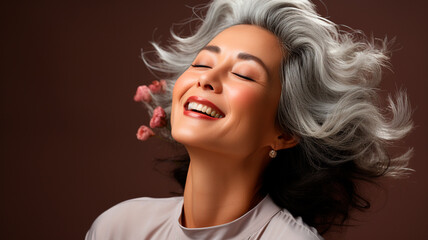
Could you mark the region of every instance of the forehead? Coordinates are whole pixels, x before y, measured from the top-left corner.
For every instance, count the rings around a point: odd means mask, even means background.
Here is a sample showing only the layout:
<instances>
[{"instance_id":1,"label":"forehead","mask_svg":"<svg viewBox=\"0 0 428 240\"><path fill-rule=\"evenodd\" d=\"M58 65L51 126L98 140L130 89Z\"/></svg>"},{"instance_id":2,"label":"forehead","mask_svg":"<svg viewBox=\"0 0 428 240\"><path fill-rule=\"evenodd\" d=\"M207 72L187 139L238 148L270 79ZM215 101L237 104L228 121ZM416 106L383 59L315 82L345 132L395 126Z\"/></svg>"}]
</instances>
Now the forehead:
<instances>
[{"instance_id":1,"label":"forehead","mask_svg":"<svg viewBox=\"0 0 428 240\"><path fill-rule=\"evenodd\" d=\"M218 34L208 45L214 45L219 47L224 52L235 54L244 52L255 56L261 59L270 70L276 71L279 67L283 57L283 51L280 43L277 37L269 31L263 28L253 25L236 25L226 29Z\"/></svg>"}]
</instances>

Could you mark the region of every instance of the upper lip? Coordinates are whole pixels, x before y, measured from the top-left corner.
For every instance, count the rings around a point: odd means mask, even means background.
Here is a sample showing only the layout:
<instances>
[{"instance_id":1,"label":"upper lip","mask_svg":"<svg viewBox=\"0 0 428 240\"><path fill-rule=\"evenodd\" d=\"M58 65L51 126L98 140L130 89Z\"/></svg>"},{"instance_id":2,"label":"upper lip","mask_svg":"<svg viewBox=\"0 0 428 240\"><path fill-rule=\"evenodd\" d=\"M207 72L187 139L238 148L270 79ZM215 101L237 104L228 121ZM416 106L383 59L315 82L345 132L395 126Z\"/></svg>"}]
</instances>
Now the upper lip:
<instances>
[{"instance_id":1,"label":"upper lip","mask_svg":"<svg viewBox=\"0 0 428 240\"><path fill-rule=\"evenodd\" d=\"M213 103L209 101L208 100L201 97L196 96L192 96L188 98L184 106L187 107L187 105L191 102L196 102L206 106L210 107L218 113L223 116L225 116L225 114Z\"/></svg>"}]
</instances>

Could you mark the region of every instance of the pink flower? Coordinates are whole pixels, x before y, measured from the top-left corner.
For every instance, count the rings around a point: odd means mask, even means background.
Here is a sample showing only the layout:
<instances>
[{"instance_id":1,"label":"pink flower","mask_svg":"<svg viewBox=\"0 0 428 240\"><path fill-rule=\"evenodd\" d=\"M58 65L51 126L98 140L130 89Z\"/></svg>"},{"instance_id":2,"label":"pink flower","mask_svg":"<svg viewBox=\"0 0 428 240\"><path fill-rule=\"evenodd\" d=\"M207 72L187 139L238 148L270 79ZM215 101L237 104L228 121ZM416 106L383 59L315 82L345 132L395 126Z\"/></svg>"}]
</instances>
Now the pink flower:
<instances>
[{"instance_id":1,"label":"pink flower","mask_svg":"<svg viewBox=\"0 0 428 240\"><path fill-rule=\"evenodd\" d=\"M150 89L145 85L143 85L138 87L135 95L134 96L134 101L138 102L142 101L147 102L151 102L152 98L150 93Z\"/></svg>"},{"instance_id":2,"label":"pink flower","mask_svg":"<svg viewBox=\"0 0 428 240\"><path fill-rule=\"evenodd\" d=\"M166 80L160 80L160 83L162 91L165 92L166 91L166 87L167 85Z\"/></svg>"},{"instance_id":3,"label":"pink flower","mask_svg":"<svg viewBox=\"0 0 428 240\"><path fill-rule=\"evenodd\" d=\"M144 125L141 125L138 130L136 135L138 140L144 141L151 137L155 135L153 131L148 127Z\"/></svg>"},{"instance_id":4,"label":"pink flower","mask_svg":"<svg viewBox=\"0 0 428 240\"><path fill-rule=\"evenodd\" d=\"M167 81L163 80L158 81L156 80L151 82L153 83L149 85L149 88L153 94L164 93L166 90L166 82Z\"/></svg>"},{"instance_id":5,"label":"pink flower","mask_svg":"<svg viewBox=\"0 0 428 240\"><path fill-rule=\"evenodd\" d=\"M153 112L153 115L150 121L150 127L153 128L160 127L164 127L166 124L166 114L163 108L159 106L160 107L155 108Z\"/></svg>"}]
</instances>

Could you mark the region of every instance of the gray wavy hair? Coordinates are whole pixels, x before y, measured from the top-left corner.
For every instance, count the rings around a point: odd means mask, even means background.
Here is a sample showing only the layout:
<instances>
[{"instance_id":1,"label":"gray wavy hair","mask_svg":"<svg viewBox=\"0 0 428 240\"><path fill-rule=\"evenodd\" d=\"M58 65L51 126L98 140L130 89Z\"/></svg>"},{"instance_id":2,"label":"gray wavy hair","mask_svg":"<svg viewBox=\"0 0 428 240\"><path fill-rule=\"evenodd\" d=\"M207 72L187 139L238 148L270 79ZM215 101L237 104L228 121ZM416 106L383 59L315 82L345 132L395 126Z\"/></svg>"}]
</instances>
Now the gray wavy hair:
<instances>
[{"instance_id":1,"label":"gray wavy hair","mask_svg":"<svg viewBox=\"0 0 428 240\"><path fill-rule=\"evenodd\" d=\"M195 17L201 23L192 36L180 37L171 30L174 41L170 46L162 47L156 43L152 43L157 57L151 61L144 52L141 57L149 69L167 76L167 95L153 95L153 100L156 105L163 106L169 116L172 94L172 88L176 80L190 65L200 50L218 34L228 27L240 24L251 24L265 28L277 36L287 53L283 60L281 70L282 91L276 120L283 131L299 138L299 142L310 164L317 168L332 166L353 160L357 166L374 175L400 176L408 172L407 164L413 149L395 158L389 157L386 148L394 141L402 138L412 129L411 110L405 93L401 90L395 98L389 97L389 112L379 109L377 87L381 79L382 67L388 66L387 45L386 40L369 41L360 32L351 30L343 31L334 23L316 14L314 4L307 0L215 0L208 4L205 18ZM170 137L170 132L166 129L164 133Z\"/></svg>"}]
</instances>

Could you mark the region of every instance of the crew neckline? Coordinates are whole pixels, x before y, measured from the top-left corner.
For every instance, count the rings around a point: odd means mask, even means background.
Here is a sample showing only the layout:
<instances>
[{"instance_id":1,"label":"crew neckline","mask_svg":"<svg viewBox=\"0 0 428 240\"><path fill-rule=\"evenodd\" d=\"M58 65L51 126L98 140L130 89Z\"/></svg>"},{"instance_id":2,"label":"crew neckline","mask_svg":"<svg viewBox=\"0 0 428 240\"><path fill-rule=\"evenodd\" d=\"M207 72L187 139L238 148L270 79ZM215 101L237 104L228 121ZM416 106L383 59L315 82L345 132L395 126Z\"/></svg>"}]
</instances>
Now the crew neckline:
<instances>
[{"instance_id":1,"label":"crew neckline","mask_svg":"<svg viewBox=\"0 0 428 240\"><path fill-rule=\"evenodd\" d=\"M187 228L181 225L180 221L183 208L183 203L184 199L182 198L173 216L174 225L180 239L186 240L199 239L227 239L232 238L241 239L248 238L269 222L271 218L282 209L276 205L268 195L266 197L250 210L240 217L230 222L223 224L214 226L198 228Z\"/></svg>"}]
</instances>

